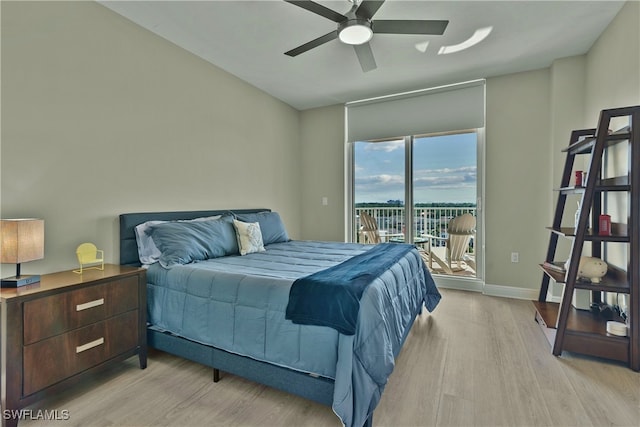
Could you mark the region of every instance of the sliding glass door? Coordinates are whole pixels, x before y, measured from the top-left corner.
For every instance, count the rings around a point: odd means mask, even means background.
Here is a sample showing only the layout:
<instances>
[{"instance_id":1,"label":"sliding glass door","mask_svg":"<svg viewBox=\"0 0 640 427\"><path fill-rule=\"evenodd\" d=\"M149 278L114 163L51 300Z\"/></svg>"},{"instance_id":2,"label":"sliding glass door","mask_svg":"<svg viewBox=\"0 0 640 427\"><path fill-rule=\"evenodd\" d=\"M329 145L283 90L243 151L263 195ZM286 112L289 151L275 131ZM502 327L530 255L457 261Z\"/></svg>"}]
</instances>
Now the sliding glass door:
<instances>
[{"instance_id":1,"label":"sliding glass door","mask_svg":"<svg viewBox=\"0 0 640 427\"><path fill-rule=\"evenodd\" d=\"M405 171L405 142L403 138L394 140L373 142L363 141L354 143L354 191L355 213L356 221L359 221L359 211L364 207L378 222L379 232L383 241L398 237L404 232L404 204L406 188ZM360 241L362 236L357 232L356 241Z\"/></svg>"},{"instance_id":2,"label":"sliding glass door","mask_svg":"<svg viewBox=\"0 0 640 427\"><path fill-rule=\"evenodd\" d=\"M478 277L479 228L482 223L477 205L480 198L481 183L478 179L480 143L478 131L466 131L432 135L410 136L381 141L359 141L351 144L352 172L352 241L361 241L359 217L360 212L365 211L376 219L382 241L415 243L429 254L432 273L473 278ZM461 223L463 214L467 229L463 238L450 239L451 226ZM451 251L454 239L458 247L456 256Z\"/></svg>"},{"instance_id":3,"label":"sliding glass door","mask_svg":"<svg viewBox=\"0 0 640 427\"><path fill-rule=\"evenodd\" d=\"M421 242L429 254L429 265L433 273L464 277L477 277L477 265L476 261L478 180L477 175L478 165L477 158L478 148L476 131L438 135L432 135L413 138L413 183L412 188L415 213L414 235L422 237Z\"/></svg>"}]
</instances>

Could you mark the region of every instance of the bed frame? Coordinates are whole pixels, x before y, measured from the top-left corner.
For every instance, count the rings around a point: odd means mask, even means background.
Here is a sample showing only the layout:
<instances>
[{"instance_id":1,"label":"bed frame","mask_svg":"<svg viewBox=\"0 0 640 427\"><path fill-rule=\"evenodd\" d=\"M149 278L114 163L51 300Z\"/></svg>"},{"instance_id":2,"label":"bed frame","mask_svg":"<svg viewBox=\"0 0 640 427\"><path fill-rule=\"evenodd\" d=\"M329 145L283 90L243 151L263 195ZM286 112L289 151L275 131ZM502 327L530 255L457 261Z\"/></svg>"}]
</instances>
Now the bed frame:
<instances>
[{"instance_id":1,"label":"bed frame","mask_svg":"<svg viewBox=\"0 0 640 427\"><path fill-rule=\"evenodd\" d=\"M223 371L287 392L300 396L331 407L333 402L334 381L329 378L314 376L235 354L207 345L199 343L165 332L154 329L152 325L148 325L147 332L148 346L213 368L213 382L219 381L219 372ZM207 210L201 211L134 213L120 214L120 265L140 266L134 227L144 222L154 220L185 220L228 213L230 210ZM241 209L232 211L236 213L252 213L270 211L270 209ZM372 426L372 416L371 415L364 426ZM411 324L402 340L406 340Z\"/></svg>"}]
</instances>

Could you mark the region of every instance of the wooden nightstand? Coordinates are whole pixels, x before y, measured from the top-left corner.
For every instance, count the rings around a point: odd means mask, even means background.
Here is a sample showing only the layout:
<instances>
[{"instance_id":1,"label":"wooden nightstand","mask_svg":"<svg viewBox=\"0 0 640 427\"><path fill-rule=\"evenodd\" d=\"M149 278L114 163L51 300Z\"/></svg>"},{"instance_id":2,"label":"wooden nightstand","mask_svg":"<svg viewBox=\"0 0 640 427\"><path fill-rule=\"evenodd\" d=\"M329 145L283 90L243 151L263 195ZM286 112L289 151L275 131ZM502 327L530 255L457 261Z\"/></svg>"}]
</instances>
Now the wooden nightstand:
<instances>
[{"instance_id":1,"label":"wooden nightstand","mask_svg":"<svg viewBox=\"0 0 640 427\"><path fill-rule=\"evenodd\" d=\"M146 325L146 270L116 265L105 265L103 270L86 270L81 274L68 271L42 275L39 283L15 289L0 289L0 393L2 410L0 417L2 426L16 426L20 417L18 410L48 395L66 388L82 379L84 374L96 372L112 363L119 362L137 354L141 369L146 368L147 360Z\"/></svg>"}]
</instances>

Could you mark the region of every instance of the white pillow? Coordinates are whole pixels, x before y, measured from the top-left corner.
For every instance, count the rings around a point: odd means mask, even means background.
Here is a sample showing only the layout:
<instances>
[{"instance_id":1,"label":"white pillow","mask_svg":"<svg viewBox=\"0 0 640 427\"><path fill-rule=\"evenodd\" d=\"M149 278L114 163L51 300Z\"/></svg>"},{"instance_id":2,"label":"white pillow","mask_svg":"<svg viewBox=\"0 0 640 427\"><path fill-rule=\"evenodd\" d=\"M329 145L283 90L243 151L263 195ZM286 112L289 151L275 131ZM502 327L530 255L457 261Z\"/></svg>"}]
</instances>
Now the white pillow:
<instances>
[{"instance_id":1,"label":"white pillow","mask_svg":"<svg viewBox=\"0 0 640 427\"><path fill-rule=\"evenodd\" d=\"M146 234L145 230L152 225L168 222L169 221L148 221L138 225L135 228L136 239L138 248L139 258L142 265L148 265L157 262L161 254L159 250L156 246L151 237Z\"/></svg>"},{"instance_id":2,"label":"white pillow","mask_svg":"<svg viewBox=\"0 0 640 427\"><path fill-rule=\"evenodd\" d=\"M259 222L251 223L242 222L234 219L233 223L236 230L236 234L241 255L257 252L261 252L265 251Z\"/></svg>"},{"instance_id":3,"label":"white pillow","mask_svg":"<svg viewBox=\"0 0 640 427\"><path fill-rule=\"evenodd\" d=\"M172 221L153 220L155 221L150 221L137 225L135 228L136 239L138 248L139 258L142 265L149 265L158 262L161 255L161 251L157 247L150 236L146 234L146 230L153 225L169 222ZM215 216L198 218L191 220L179 220L179 222L200 221L213 220L221 218L220 214Z\"/></svg>"}]
</instances>

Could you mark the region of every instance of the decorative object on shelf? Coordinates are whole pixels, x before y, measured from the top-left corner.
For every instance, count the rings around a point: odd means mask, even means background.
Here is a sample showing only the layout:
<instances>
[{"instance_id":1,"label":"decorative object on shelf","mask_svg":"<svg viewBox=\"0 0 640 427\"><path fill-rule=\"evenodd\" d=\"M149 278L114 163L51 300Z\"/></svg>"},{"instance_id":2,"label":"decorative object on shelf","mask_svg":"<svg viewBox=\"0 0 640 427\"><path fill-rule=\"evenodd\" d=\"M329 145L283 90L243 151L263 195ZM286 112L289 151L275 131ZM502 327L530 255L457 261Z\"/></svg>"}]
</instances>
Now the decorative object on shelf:
<instances>
[{"instance_id":1,"label":"decorative object on shelf","mask_svg":"<svg viewBox=\"0 0 640 427\"><path fill-rule=\"evenodd\" d=\"M575 171L575 186L577 187L581 187L583 184L583 172L581 171Z\"/></svg>"},{"instance_id":2,"label":"decorative object on shelf","mask_svg":"<svg viewBox=\"0 0 640 427\"><path fill-rule=\"evenodd\" d=\"M577 278L588 279L593 283L600 283L600 279L606 275L608 268L608 266L606 262L599 258L586 256L580 256ZM565 264L565 269L568 270L570 260L567 260Z\"/></svg>"},{"instance_id":3,"label":"decorative object on shelf","mask_svg":"<svg viewBox=\"0 0 640 427\"><path fill-rule=\"evenodd\" d=\"M609 320L613 319L616 314L614 307L606 303L602 302L596 302L591 304L591 312L595 315L603 319Z\"/></svg>"},{"instance_id":4,"label":"decorative object on shelf","mask_svg":"<svg viewBox=\"0 0 640 427\"><path fill-rule=\"evenodd\" d=\"M608 321L606 325L606 329L607 333L612 334L618 336L627 336L627 326L625 323L614 321Z\"/></svg>"},{"instance_id":5,"label":"decorative object on shelf","mask_svg":"<svg viewBox=\"0 0 640 427\"><path fill-rule=\"evenodd\" d=\"M104 270L104 250L98 250L96 246L92 243L83 243L77 247L76 253L77 258L80 265L80 269L72 271L82 275L83 270L90 269Z\"/></svg>"},{"instance_id":6,"label":"decorative object on shelf","mask_svg":"<svg viewBox=\"0 0 640 427\"><path fill-rule=\"evenodd\" d=\"M548 261L550 262L545 262L543 263L543 267L552 271L564 274L566 273L566 262L557 261L559 262L554 262Z\"/></svg>"},{"instance_id":7,"label":"decorative object on shelf","mask_svg":"<svg viewBox=\"0 0 640 427\"><path fill-rule=\"evenodd\" d=\"M598 234L601 236L609 236L612 234L611 227L611 216L606 214L603 214L599 215L599 229Z\"/></svg>"},{"instance_id":8,"label":"decorative object on shelf","mask_svg":"<svg viewBox=\"0 0 640 427\"><path fill-rule=\"evenodd\" d=\"M39 282L41 277L38 275L21 275L20 266L21 263L40 259L44 258L44 220L31 218L24 218L20 219L8 219L0 220L0 263L12 263L16 264L16 273L15 277L6 278L1 280L1 287L18 287Z\"/></svg>"}]
</instances>

